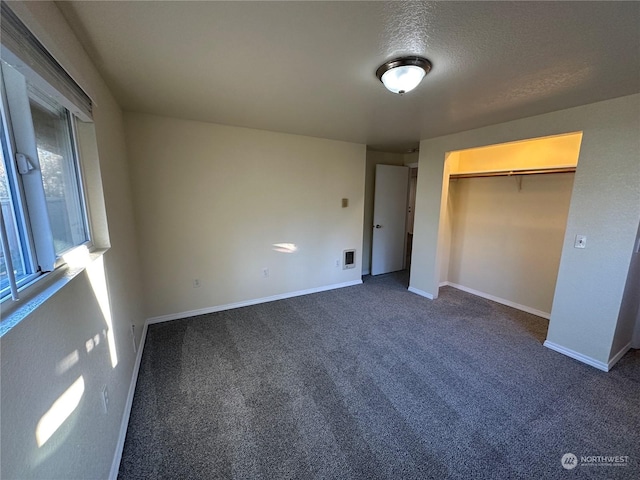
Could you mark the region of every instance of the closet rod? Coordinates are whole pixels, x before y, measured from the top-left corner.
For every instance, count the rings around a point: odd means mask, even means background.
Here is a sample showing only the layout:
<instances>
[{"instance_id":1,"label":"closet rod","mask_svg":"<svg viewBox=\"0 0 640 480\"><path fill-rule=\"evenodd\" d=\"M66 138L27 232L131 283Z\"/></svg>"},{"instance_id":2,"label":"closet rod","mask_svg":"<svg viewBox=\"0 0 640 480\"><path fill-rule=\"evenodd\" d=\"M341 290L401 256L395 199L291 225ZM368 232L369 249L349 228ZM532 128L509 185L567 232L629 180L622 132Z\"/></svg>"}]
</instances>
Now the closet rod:
<instances>
[{"instance_id":1,"label":"closet rod","mask_svg":"<svg viewBox=\"0 0 640 480\"><path fill-rule=\"evenodd\" d=\"M562 168L551 168L535 169L523 170L509 171L479 172L473 173L451 174L450 179L470 178L481 177L508 176L512 176L536 174L561 173L572 173L576 171L576 167L564 167Z\"/></svg>"}]
</instances>

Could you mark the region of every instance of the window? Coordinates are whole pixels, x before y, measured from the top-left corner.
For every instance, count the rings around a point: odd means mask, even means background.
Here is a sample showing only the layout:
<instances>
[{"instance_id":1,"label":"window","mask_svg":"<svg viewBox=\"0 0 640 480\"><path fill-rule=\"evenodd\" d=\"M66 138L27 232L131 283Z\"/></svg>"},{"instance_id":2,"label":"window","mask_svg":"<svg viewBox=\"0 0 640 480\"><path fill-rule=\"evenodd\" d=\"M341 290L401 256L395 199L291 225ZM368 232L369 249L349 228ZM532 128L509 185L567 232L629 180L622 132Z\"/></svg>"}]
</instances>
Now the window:
<instances>
[{"instance_id":1,"label":"window","mask_svg":"<svg viewBox=\"0 0 640 480\"><path fill-rule=\"evenodd\" d=\"M91 120L91 102L87 96L3 2L1 11L0 104L1 127L0 198L2 216L0 220L0 302L11 298L18 299L20 289L39 277L61 265L63 255L79 245L90 245L90 232L77 145L77 122Z\"/></svg>"},{"instance_id":2,"label":"window","mask_svg":"<svg viewBox=\"0 0 640 480\"><path fill-rule=\"evenodd\" d=\"M7 269L12 270L16 281L20 283L25 278L27 271L25 267L25 261L19 233L17 219L15 214L14 203L5 166L5 156L6 148L3 135L1 155L0 172L0 198L3 227L4 225L2 248L0 252L0 294L3 298L9 292L10 284ZM6 244L8 252L4 253ZM6 259L5 256L11 257Z\"/></svg>"},{"instance_id":3,"label":"window","mask_svg":"<svg viewBox=\"0 0 640 480\"><path fill-rule=\"evenodd\" d=\"M65 251L88 240L84 215L84 209L81 195L79 169L72 149L71 118L68 111L60 106L40 104L31 99L30 104L45 196L56 254L60 255Z\"/></svg>"}]
</instances>

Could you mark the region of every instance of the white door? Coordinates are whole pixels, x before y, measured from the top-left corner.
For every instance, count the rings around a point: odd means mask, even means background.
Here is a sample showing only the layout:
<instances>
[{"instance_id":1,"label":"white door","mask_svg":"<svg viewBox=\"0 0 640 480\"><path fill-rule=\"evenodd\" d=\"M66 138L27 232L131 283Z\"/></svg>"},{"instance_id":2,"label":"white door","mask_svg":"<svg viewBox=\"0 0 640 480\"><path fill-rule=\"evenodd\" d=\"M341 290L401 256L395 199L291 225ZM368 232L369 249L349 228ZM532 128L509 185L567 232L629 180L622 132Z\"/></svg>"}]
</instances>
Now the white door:
<instances>
[{"instance_id":1,"label":"white door","mask_svg":"<svg viewBox=\"0 0 640 480\"><path fill-rule=\"evenodd\" d=\"M409 168L401 166L377 165L376 170L374 201L371 274L377 275L404 269L404 265L406 213L407 211L407 198L409 175Z\"/></svg>"}]
</instances>

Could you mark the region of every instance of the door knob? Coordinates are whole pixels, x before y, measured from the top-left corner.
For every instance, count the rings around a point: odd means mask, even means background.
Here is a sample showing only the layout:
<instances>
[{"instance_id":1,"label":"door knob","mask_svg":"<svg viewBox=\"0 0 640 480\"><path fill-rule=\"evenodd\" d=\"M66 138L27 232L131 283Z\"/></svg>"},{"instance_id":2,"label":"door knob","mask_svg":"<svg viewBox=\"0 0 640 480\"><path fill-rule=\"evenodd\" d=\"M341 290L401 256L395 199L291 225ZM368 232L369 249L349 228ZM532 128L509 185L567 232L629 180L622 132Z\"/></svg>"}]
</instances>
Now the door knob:
<instances>
[{"instance_id":1,"label":"door knob","mask_svg":"<svg viewBox=\"0 0 640 480\"><path fill-rule=\"evenodd\" d=\"M378 224L377 225L376 223L375 228L378 229L382 228L382 226Z\"/></svg>"}]
</instances>

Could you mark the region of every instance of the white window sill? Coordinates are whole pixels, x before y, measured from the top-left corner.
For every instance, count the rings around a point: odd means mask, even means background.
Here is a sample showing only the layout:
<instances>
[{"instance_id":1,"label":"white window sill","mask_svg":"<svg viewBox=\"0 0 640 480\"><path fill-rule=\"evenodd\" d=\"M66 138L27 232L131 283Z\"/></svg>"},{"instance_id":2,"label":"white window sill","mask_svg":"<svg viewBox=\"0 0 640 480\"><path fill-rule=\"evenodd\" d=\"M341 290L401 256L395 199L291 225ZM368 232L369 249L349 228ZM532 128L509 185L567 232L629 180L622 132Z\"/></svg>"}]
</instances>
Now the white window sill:
<instances>
[{"instance_id":1,"label":"white window sill","mask_svg":"<svg viewBox=\"0 0 640 480\"><path fill-rule=\"evenodd\" d=\"M2 313L0 321L0 338L52 297L69 283L89 265L102 256L109 249L95 249L90 252L86 249L77 251L80 255L49 273L42 275L27 286L20 290L20 298L17 302L9 299L2 302L1 309Z\"/></svg>"}]
</instances>

